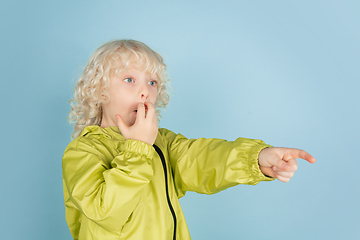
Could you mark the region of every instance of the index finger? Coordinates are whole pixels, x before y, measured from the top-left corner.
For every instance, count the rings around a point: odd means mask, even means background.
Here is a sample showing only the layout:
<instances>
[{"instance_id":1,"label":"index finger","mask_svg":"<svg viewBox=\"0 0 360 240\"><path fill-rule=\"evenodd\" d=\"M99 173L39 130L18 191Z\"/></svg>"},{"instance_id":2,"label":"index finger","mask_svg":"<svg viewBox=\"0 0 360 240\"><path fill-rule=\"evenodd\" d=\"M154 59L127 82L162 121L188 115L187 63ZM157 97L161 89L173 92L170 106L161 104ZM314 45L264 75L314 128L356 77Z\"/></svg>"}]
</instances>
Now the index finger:
<instances>
[{"instance_id":1,"label":"index finger","mask_svg":"<svg viewBox=\"0 0 360 240\"><path fill-rule=\"evenodd\" d=\"M300 158L305 160L309 162L310 163L315 163L315 158L305 151L303 150L291 148L292 149L286 149L284 153L284 160L290 160L292 158Z\"/></svg>"},{"instance_id":2,"label":"index finger","mask_svg":"<svg viewBox=\"0 0 360 240\"><path fill-rule=\"evenodd\" d=\"M141 120L145 118L145 106L143 102L139 102L138 105L137 110L137 114L136 121Z\"/></svg>"},{"instance_id":3,"label":"index finger","mask_svg":"<svg viewBox=\"0 0 360 240\"><path fill-rule=\"evenodd\" d=\"M155 115L156 118L156 113L154 105L150 102L144 102L144 106L145 105L147 109L147 113L146 116L149 117L153 117Z\"/></svg>"}]
</instances>

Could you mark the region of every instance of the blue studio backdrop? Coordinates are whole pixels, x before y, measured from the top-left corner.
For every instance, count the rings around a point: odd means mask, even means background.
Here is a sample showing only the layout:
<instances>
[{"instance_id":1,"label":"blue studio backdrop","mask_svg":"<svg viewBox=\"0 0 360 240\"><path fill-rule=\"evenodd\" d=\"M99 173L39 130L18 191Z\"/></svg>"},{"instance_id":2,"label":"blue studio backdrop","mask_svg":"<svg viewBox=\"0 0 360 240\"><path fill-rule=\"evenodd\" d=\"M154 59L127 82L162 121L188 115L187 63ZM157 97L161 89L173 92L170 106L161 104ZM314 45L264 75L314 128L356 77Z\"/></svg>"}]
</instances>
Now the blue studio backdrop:
<instances>
[{"instance_id":1,"label":"blue studio backdrop","mask_svg":"<svg viewBox=\"0 0 360 240\"><path fill-rule=\"evenodd\" d=\"M359 130L360 2L347 0L260 1L92 1L70 1L21 0L3 2L0 9L1 45L1 100L4 110L1 114L2 135L1 142L1 210L0 225L1 239L63 240L72 238L65 221L61 165L63 151L71 139L73 128L66 120L70 107L68 102L72 97L75 84L90 56L101 44L114 39L130 38L144 42L163 56L171 79L170 103L162 114L160 126L179 132L189 138L212 137L234 140L238 137L258 138L274 146L294 147L308 150L318 161L313 165L299 159L299 169L289 183L263 182L255 186L238 186L211 196L189 193L180 200L193 239L360 239L358 230L360 210L359 205L360 196L358 174L360 167L358 152L359 146Z\"/></svg>"}]
</instances>

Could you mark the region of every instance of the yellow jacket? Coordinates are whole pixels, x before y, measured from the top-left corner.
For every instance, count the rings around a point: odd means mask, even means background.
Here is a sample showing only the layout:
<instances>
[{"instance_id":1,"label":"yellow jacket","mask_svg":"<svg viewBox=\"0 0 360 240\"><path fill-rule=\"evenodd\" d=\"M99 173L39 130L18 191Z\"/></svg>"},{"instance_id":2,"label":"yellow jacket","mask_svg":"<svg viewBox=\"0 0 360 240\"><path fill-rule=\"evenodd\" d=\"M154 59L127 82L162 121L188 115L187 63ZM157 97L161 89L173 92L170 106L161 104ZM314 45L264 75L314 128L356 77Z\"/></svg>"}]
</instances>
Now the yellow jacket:
<instances>
[{"instance_id":1,"label":"yellow jacket","mask_svg":"<svg viewBox=\"0 0 360 240\"><path fill-rule=\"evenodd\" d=\"M240 138L234 141L229 141L218 139L188 139L180 134L176 134L166 129L159 129L154 146L135 140L125 140L117 127L102 128L98 126L88 126L82 131L81 135L72 141L66 149L63 158L63 176L66 219L73 238L82 240L143 239L167 240L171 239L184 240L191 239L178 199L185 195L186 191L194 191L199 193L212 194L239 184L249 184L254 185L261 181L274 180L263 175L259 169L257 160L259 152L263 149L270 146L259 140Z\"/></svg>"}]
</instances>

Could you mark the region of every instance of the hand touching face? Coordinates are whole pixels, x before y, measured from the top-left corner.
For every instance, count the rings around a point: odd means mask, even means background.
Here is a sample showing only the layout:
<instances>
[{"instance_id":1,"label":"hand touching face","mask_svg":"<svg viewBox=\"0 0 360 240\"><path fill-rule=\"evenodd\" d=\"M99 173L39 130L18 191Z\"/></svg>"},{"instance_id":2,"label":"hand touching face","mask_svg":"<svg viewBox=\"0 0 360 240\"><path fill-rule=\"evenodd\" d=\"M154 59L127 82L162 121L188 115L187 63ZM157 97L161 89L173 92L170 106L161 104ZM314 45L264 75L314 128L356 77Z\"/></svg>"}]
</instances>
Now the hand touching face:
<instances>
[{"instance_id":1,"label":"hand touching face","mask_svg":"<svg viewBox=\"0 0 360 240\"><path fill-rule=\"evenodd\" d=\"M131 67L127 70L119 73L118 75L111 78L109 91L110 97L110 101L107 103L102 105L103 113L102 122L101 126L104 127L113 126L117 126L116 114L120 115L124 122L129 127L135 123L138 110L138 103L150 103L155 106L157 95L157 75L152 75L146 72L140 71L134 67ZM148 111L147 106L145 106L145 110Z\"/></svg>"},{"instance_id":2,"label":"hand touching face","mask_svg":"<svg viewBox=\"0 0 360 240\"><path fill-rule=\"evenodd\" d=\"M102 106L103 112L101 127L117 126L120 130L125 139L133 139L142 141L152 145L155 141L157 134L158 127L157 122L157 118L155 106L157 95L157 76L139 70L131 66L128 70L121 72L115 77L111 79L109 92L110 96L110 101Z\"/></svg>"},{"instance_id":3,"label":"hand touching face","mask_svg":"<svg viewBox=\"0 0 360 240\"><path fill-rule=\"evenodd\" d=\"M125 139L132 139L142 141L151 145L153 145L156 139L157 134L158 130L157 117L155 109L152 103L148 102L144 103L138 103L137 114L136 119L134 124L130 127L125 123L120 115L116 115L117 119L117 125Z\"/></svg>"}]
</instances>

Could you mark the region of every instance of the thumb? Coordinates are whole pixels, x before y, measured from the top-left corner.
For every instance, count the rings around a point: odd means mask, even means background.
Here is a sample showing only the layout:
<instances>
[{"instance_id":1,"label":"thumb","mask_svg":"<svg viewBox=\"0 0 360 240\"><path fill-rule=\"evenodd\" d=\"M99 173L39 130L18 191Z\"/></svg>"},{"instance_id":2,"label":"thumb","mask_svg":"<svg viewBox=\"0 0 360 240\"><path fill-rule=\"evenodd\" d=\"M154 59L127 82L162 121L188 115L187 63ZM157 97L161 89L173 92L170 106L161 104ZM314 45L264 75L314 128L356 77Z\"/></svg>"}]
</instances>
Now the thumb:
<instances>
[{"instance_id":1,"label":"thumb","mask_svg":"<svg viewBox=\"0 0 360 240\"><path fill-rule=\"evenodd\" d=\"M290 167L290 165L285 161L278 157L276 158L274 158L271 164L272 165L277 168L281 170L288 170Z\"/></svg>"},{"instance_id":2,"label":"thumb","mask_svg":"<svg viewBox=\"0 0 360 240\"><path fill-rule=\"evenodd\" d=\"M116 114L117 124L118 127L121 133L124 135L123 133L128 129L128 127L125 123L121 116L118 114Z\"/></svg>"}]
</instances>

